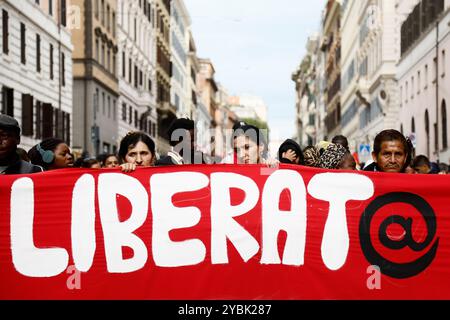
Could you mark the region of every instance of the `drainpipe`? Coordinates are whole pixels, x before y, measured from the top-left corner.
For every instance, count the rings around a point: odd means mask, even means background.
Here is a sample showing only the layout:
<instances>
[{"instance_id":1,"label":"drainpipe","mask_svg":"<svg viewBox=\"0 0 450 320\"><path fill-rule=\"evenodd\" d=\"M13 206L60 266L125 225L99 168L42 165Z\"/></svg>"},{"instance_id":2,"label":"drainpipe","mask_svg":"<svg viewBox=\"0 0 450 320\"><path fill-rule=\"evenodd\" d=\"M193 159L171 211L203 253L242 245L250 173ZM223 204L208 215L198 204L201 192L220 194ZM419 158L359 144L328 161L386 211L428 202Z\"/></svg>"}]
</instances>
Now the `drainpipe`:
<instances>
[{"instance_id":1,"label":"drainpipe","mask_svg":"<svg viewBox=\"0 0 450 320\"><path fill-rule=\"evenodd\" d=\"M436 52L436 127L435 136L437 148L436 153L437 151L437 163L439 164L440 159L439 134L439 24L440 20L439 18L436 22L436 46L435 44Z\"/></svg>"},{"instance_id":2,"label":"drainpipe","mask_svg":"<svg viewBox=\"0 0 450 320\"><path fill-rule=\"evenodd\" d=\"M61 99L62 91L62 70L61 65L62 67L61 60L61 28L62 12L60 7L58 6L59 11L58 28L58 62L59 68L58 66L59 74L58 97L58 108L61 112L62 104L62 97ZM59 128L56 128L56 132L57 130Z\"/></svg>"}]
</instances>

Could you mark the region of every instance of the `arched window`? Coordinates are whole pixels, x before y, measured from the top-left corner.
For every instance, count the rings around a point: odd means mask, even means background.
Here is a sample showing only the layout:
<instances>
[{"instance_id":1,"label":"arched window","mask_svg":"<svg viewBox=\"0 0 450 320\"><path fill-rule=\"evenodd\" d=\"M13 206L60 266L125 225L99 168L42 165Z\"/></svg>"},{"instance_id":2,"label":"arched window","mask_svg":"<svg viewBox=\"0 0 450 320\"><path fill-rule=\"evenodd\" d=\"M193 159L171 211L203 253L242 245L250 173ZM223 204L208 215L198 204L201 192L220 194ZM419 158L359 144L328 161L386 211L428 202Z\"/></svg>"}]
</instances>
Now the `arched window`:
<instances>
[{"instance_id":1,"label":"arched window","mask_svg":"<svg viewBox=\"0 0 450 320\"><path fill-rule=\"evenodd\" d=\"M425 124L426 142L426 152L428 159L430 156L430 135L429 118L429 114L427 109L425 112Z\"/></svg>"},{"instance_id":2,"label":"arched window","mask_svg":"<svg viewBox=\"0 0 450 320\"><path fill-rule=\"evenodd\" d=\"M446 102L444 99L442 102L441 110L442 128L442 133L443 149L445 149L448 147L448 143L447 124L446 103Z\"/></svg>"}]
</instances>

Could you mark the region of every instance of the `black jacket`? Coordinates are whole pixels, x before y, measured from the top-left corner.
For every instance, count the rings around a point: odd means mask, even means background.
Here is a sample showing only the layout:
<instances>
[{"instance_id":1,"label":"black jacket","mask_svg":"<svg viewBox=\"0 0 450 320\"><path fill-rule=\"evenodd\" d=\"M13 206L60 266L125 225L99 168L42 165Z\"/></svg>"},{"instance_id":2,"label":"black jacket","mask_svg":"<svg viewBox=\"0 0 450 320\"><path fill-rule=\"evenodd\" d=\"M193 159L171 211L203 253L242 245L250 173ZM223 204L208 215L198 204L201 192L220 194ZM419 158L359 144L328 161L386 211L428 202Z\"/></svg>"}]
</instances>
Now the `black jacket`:
<instances>
[{"instance_id":1,"label":"black jacket","mask_svg":"<svg viewBox=\"0 0 450 320\"><path fill-rule=\"evenodd\" d=\"M185 163L182 159L180 155L169 152L167 156L162 157L158 160L156 162L156 166L167 166L176 165L191 164L195 163L196 164L207 164L205 161L205 155L201 152L196 151L194 157L196 158L192 159L191 158L191 163ZM179 159L179 161L177 164L177 160L173 158L173 156L177 157L178 155Z\"/></svg>"},{"instance_id":2,"label":"black jacket","mask_svg":"<svg viewBox=\"0 0 450 320\"><path fill-rule=\"evenodd\" d=\"M374 172L378 171L378 172L380 171L375 162L373 162L363 169L363 171Z\"/></svg>"},{"instance_id":3,"label":"black jacket","mask_svg":"<svg viewBox=\"0 0 450 320\"><path fill-rule=\"evenodd\" d=\"M172 157L168 156L165 156L156 161L156 166L164 166L179 165L173 161Z\"/></svg>"},{"instance_id":4,"label":"black jacket","mask_svg":"<svg viewBox=\"0 0 450 320\"><path fill-rule=\"evenodd\" d=\"M37 166L22 160L20 158L16 158L16 159L12 165L11 165L3 172L1 174L13 175L14 174L31 174L36 173L43 172L43 169L39 166Z\"/></svg>"}]
</instances>

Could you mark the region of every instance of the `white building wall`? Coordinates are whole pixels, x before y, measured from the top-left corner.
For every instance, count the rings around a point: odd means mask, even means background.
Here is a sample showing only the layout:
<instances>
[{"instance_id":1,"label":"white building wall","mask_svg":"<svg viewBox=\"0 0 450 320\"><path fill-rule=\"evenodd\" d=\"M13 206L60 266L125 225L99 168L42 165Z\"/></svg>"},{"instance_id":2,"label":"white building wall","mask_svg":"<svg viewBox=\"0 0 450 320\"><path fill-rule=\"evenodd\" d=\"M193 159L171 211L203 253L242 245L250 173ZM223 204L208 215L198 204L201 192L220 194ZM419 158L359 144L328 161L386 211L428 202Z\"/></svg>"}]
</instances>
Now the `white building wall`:
<instances>
[{"instance_id":1,"label":"white building wall","mask_svg":"<svg viewBox=\"0 0 450 320\"><path fill-rule=\"evenodd\" d=\"M188 98L187 107L187 112L190 118L195 121L197 120L196 116L197 112L196 113L197 105L194 103L199 101L197 98L197 89L196 78L198 71L198 63L195 51L189 53L187 67L188 76L187 79L187 100ZM192 69L192 74L190 73Z\"/></svg>"},{"instance_id":2,"label":"white building wall","mask_svg":"<svg viewBox=\"0 0 450 320\"><path fill-rule=\"evenodd\" d=\"M316 122L316 141L324 141L326 134L325 117L326 119L326 104L324 91L326 86L326 78L325 74L326 70L325 64L326 62L325 58L325 54L319 49L316 50L317 54L316 61L316 77L315 81L316 91L316 100L317 116L318 118ZM321 43L321 39L319 36L319 44Z\"/></svg>"},{"instance_id":3,"label":"white building wall","mask_svg":"<svg viewBox=\"0 0 450 320\"><path fill-rule=\"evenodd\" d=\"M438 99L436 99L436 73L434 60L436 56L436 28L432 28L418 40L408 52L403 56L398 65L399 98L401 102L398 129L403 129L404 134L408 136L415 132L416 148L416 154L426 155L433 161L439 160L446 163L450 163L450 148L443 146L443 126L445 125L447 132L447 140L450 144L449 106L450 98L450 62L449 58L450 50L450 2L446 1L445 7L447 11L439 24L439 38L438 58L439 62L438 83ZM442 105L445 100L448 121L444 124L442 120ZM437 151L435 147L436 136L434 126L438 120L438 137L439 144ZM427 134L425 113L428 113L429 129ZM420 71L420 82L418 75ZM414 122L415 128L412 127Z\"/></svg>"},{"instance_id":4,"label":"white building wall","mask_svg":"<svg viewBox=\"0 0 450 320\"><path fill-rule=\"evenodd\" d=\"M0 88L7 87L14 90L14 117L22 125L22 94L29 94L33 96L33 136L22 136L21 146L27 150L42 140L36 138L36 101L43 103L49 103L55 108L72 115L72 94L73 90L72 63L72 48L70 30L64 26L59 27L54 18L44 11L33 0L23 0L19 1L7 0L0 2L0 27L2 24L2 10L7 10L9 17L9 54L3 53L3 42L0 40ZM21 32L20 23L26 24L26 64L21 64L21 42L20 38ZM36 34L40 34L41 42L40 48L41 58L41 71L37 72L36 63ZM60 53L64 55L65 64L64 71L65 85L60 87L61 76L60 67ZM50 79L50 44L53 44L53 80ZM58 14L55 7L52 12L54 16ZM3 39L2 29L0 28L0 38ZM72 140L72 127L70 133L70 143ZM0 107L3 102L0 94Z\"/></svg>"},{"instance_id":5,"label":"white building wall","mask_svg":"<svg viewBox=\"0 0 450 320\"><path fill-rule=\"evenodd\" d=\"M150 0L144 0L143 3L147 2L150 6L150 22L143 9L140 7L137 1L118 0L118 7L117 21L118 27L118 44L119 48L118 61L118 71L120 96L117 108L119 123L119 132L118 143L129 131L136 131L140 130L145 131L156 141L157 131L156 92L156 35L153 26L156 15L154 11L155 7L154 1ZM147 127L141 127L140 120L136 124L135 114L137 110L138 120L144 115ZM138 69L138 83L137 88L135 85L135 65ZM136 38L134 32L134 22L136 19ZM129 81L130 69L130 58L131 60L131 82ZM140 84L140 72L142 72L142 85ZM125 60L123 60L123 54L125 54Z\"/></svg>"},{"instance_id":6,"label":"white building wall","mask_svg":"<svg viewBox=\"0 0 450 320\"><path fill-rule=\"evenodd\" d=\"M171 28L170 33L171 59L173 66L171 82L171 103L177 107L177 117L190 117L192 111L190 102L191 98L191 94L189 88L189 83L190 72L187 68L187 64L189 48L189 30L191 22L190 21L189 14L183 0L173 0L171 7Z\"/></svg>"},{"instance_id":7,"label":"white building wall","mask_svg":"<svg viewBox=\"0 0 450 320\"><path fill-rule=\"evenodd\" d=\"M342 16L341 45L342 60L341 79L341 104L342 102L341 114L342 134L348 138L350 150L356 152L358 145L358 128L359 130L358 112L359 100L356 94L358 90L359 70L359 65L358 52L360 41L360 26L359 28L360 18L357 13L361 11L365 6L367 1L357 0L349 0L343 9Z\"/></svg>"},{"instance_id":8,"label":"white building wall","mask_svg":"<svg viewBox=\"0 0 450 320\"><path fill-rule=\"evenodd\" d=\"M353 21L349 21L349 25L344 27L345 36L355 46L348 49L351 55L356 46L357 50L355 63L356 83L350 83L345 92L347 100L343 105L343 115L353 100L349 97L358 94L361 98L356 99L357 111L343 130L343 134L349 136L349 141L354 152L358 150L361 144L372 144L376 135L383 130L397 127L396 122L398 118L399 103L398 98L398 87L396 81L396 64L399 58L400 36L399 28L397 28L396 3L390 0L364 1L350 0L348 6L355 6L350 16L358 12L358 24L355 26ZM380 94L383 90L388 95L386 100L380 99ZM357 31L357 35L351 32L352 28ZM347 69L343 67L343 76ZM362 67L367 60L366 68Z\"/></svg>"}]
</instances>

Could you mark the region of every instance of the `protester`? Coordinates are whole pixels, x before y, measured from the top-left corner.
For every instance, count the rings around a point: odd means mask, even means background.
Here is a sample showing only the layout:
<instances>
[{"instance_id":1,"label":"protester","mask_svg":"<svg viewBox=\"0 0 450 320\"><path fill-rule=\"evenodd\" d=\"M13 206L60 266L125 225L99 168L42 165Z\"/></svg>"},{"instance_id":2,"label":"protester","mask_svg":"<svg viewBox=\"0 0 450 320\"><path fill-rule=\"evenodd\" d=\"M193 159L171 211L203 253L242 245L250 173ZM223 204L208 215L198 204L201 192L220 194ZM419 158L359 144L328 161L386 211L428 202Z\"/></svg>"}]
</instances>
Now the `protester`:
<instances>
[{"instance_id":1,"label":"protester","mask_svg":"<svg viewBox=\"0 0 450 320\"><path fill-rule=\"evenodd\" d=\"M246 123L242 121L238 121L233 125L232 130L232 134L231 141L232 149L227 152L226 156L222 159L221 163L224 164L236 164L238 163L238 159L236 147L236 134L235 134L237 130L247 125Z\"/></svg>"},{"instance_id":2,"label":"protester","mask_svg":"<svg viewBox=\"0 0 450 320\"><path fill-rule=\"evenodd\" d=\"M279 163L277 160L267 158L268 152L267 143L265 138L262 134L259 128L252 125L247 125L240 128L235 132L236 138L236 148L238 159L238 164L265 164L271 166L273 166Z\"/></svg>"},{"instance_id":3,"label":"protester","mask_svg":"<svg viewBox=\"0 0 450 320\"><path fill-rule=\"evenodd\" d=\"M321 141L314 146L308 146L303 150L304 162L306 166L319 168L320 167L319 163L320 159L320 157L331 143L327 141Z\"/></svg>"},{"instance_id":4,"label":"protester","mask_svg":"<svg viewBox=\"0 0 450 320\"><path fill-rule=\"evenodd\" d=\"M119 166L120 164L119 158L114 154L107 154L104 156L104 160L101 162L103 168L114 168Z\"/></svg>"},{"instance_id":5,"label":"protester","mask_svg":"<svg viewBox=\"0 0 450 320\"><path fill-rule=\"evenodd\" d=\"M121 140L119 150L119 159L122 163L121 168L123 172L130 172L134 171L138 167L147 167L154 166L156 158L155 155L155 144L151 137L146 134L142 132L130 132Z\"/></svg>"},{"instance_id":6,"label":"protester","mask_svg":"<svg viewBox=\"0 0 450 320\"><path fill-rule=\"evenodd\" d=\"M320 155L316 147L314 146L307 146L303 151L304 162L305 166L312 167L316 167L320 166L318 164L320 156Z\"/></svg>"},{"instance_id":7,"label":"protester","mask_svg":"<svg viewBox=\"0 0 450 320\"><path fill-rule=\"evenodd\" d=\"M415 157L412 164L412 167L416 173L421 174L430 174L431 170L431 164L428 158L424 155L419 155Z\"/></svg>"},{"instance_id":8,"label":"protester","mask_svg":"<svg viewBox=\"0 0 450 320\"><path fill-rule=\"evenodd\" d=\"M440 171L439 164L435 162L430 162L430 166L431 168L429 174L438 174Z\"/></svg>"},{"instance_id":9,"label":"protester","mask_svg":"<svg viewBox=\"0 0 450 320\"><path fill-rule=\"evenodd\" d=\"M444 175L448 174L449 172L449 166L447 164L443 163L439 163L439 174Z\"/></svg>"},{"instance_id":10,"label":"protester","mask_svg":"<svg viewBox=\"0 0 450 320\"><path fill-rule=\"evenodd\" d=\"M318 152L319 156L322 155L331 143L332 142L324 141L320 141L315 147Z\"/></svg>"},{"instance_id":11,"label":"protester","mask_svg":"<svg viewBox=\"0 0 450 320\"><path fill-rule=\"evenodd\" d=\"M86 158L88 159L84 159L81 165L81 168L87 168L100 169L101 167L101 163L95 158Z\"/></svg>"},{"instance_id":12,"label":"protester","mask_svg":"<svg viewBox=\"0 0 450 320\"><path fill-rule=\"evenodd\" d=\"M374 149L372 153L373 163L365 168L364 171L374 171L392 173L404 173L409 164L407 160L411 152L410 148L406 139L401 133L396 130L391 129L380 132L375 138L374 143Z\"/></svg>"},{"instance_id":13,"label":"protester","mask_svg":"<svg viewBox=\"0 0 450 320\"><path fill-rule=\"evenodd\" d=\"M331 142L335 144L338 144L344 147L346 150L350 152L348 140L345 136L342 135L338 135L334 137Z\"/></svg>"},{"instance_id":14,"label":"protester","mask_svg":"<svg viewBox=\"0 0 450 320\"><path fill-rule=\"evenodd\" d=\"M82 157L77 158L74 162L73 165L74 168L82 168L84 160L86 159Z\"/></svg>"},{"instance_id":15,"label":"protester","mask_svg":"<svg viewBox=\"0 0 450 320\"><path fill-rule=\"evenodd\" d=\"M304 165L304 158L303 153L299 144L295 141L291 139L287 139L287 140L283 142L279 148L278 153L278 158L281 163L291 164Z\"/></svg>"},{"instance_id":16,"label":"protester","mask_svg":"<svg viewBox=\"0 0 450 320\"><path fill-rule=\"evenodd\" d=\"M63 140L55 138L48 138L39 143L29 150L28 155L32 163L39 166L43 167L45 171L52 170L68 168L73 167L74 163L72 154L69 147Z\"/></svg>"},{"instance_id":17,"label":"protester","mask_svg":"<svg viewBox=\"0 0 450 320\"><path fill-rule=\"evenodd\" d=\"M416 174L416 172L411 166L407 166L404 173L409 174Z\"/></svg>"},{"instance_id":18,"label":"protester","mask_svg":"<svg viewBox=\"0 0 450 320\"><path fill-rule=\"evenodd\" d=\"M328 146L320 156L318 164L319 167L325 169L353 170L356 170L356 162L351 154L346 148L339 144L332 143L328 145Z\"/></svg>"},{"instance_id":19,"label":"protester","mask_svg":"<svg viewBox=\"0 0 450 320\"><path fill-rule=\"evenodd\" d=\"M203 159L203 154L199 152L196 152L195 126L194 121L186 118L181 118L175 120L171 125L168 131L170 141L169 142L171 149L167 154L167 156L163 157L156 162L157 167L158 166L179 165L196 163L199 164L205 163Z\"/></svg>"},{"instance_id":20,"label":"protester","mask_svg":"<svg viewBox=\"0 0 450 320\"><path fill-rule=\"evenodd\" d=\"M20 158L20 159L29 163L31 162L27 152L25 149L21 148L18 147L16 151L16 152Z\"/></svg>"},{"instance_id":21,"label":"protester","mask_svg":"<svg viewBox=\"0 0 450 320\"><path fill-rule=\"evenodd\" d=\"M20 143L21 129L16 119L6 115L0 114L0 174L28 174L42 172L43 170L40 166L33 165L26 161L22 160L18 153L18 146Z\"/></svg>"},{"instance_id":22,"label":"protester","mask_svg":"<svg viewBox=\"0 0 450 320\"><path fill-rule=\"evenodd\" d=\"M413 167L414 151L414 147L412 141L411 142L410 138L406 137L407 146L409 151L407 156L406 159L405 165L406 167L404 171L404 173L409 174L416 174L416 172Z\"/></svg>"}]
</instances>

